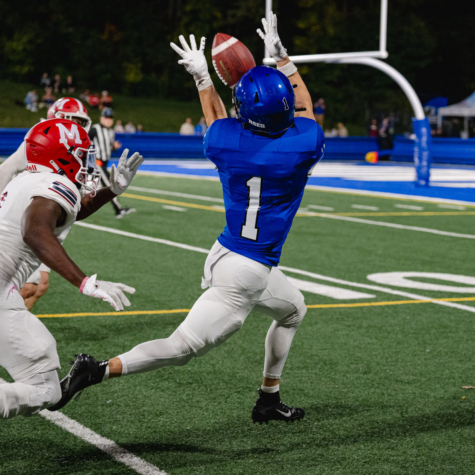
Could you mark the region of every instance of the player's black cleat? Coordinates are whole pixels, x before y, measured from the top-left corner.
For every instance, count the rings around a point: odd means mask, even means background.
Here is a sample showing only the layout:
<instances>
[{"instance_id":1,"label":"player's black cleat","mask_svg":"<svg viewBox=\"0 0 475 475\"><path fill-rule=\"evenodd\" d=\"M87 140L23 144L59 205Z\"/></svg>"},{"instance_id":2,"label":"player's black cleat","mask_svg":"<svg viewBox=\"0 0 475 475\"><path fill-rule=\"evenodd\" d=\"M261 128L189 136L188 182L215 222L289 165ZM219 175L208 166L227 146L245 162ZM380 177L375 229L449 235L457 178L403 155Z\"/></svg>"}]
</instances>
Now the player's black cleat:
<instances>
[{"instance_id":1,"label":"player's black cleat","mask_svg":"<svg viewBox=\"0 0 475 475\"><path fill-rule=\"evenodd\" d=\"M49 411L57 411L63 407L77 394L76 399L78 399L83 390L88 387L102 382L108 365L108 360L98 362L94 357L84 354L77 354L74 361L70 361L71 368L67 376L60 383L61 387L62 397L58 403L48 408Z\"/></svg>"},{"instance_id":2,"label":"player's black cleat","mask_svg":"<svg viewBox=\"0 0 475 475\"><path fill-rule=\"evenodd\" d=\"M261 389L258 389L259 397L252 411L252 418L254 423L267 423L272 420L290 422L302 419L305 415L305 411L300 408L295 408L287 405L281 402L278 393L274 394L265 394Z\"/></svg>"}]
</instances>

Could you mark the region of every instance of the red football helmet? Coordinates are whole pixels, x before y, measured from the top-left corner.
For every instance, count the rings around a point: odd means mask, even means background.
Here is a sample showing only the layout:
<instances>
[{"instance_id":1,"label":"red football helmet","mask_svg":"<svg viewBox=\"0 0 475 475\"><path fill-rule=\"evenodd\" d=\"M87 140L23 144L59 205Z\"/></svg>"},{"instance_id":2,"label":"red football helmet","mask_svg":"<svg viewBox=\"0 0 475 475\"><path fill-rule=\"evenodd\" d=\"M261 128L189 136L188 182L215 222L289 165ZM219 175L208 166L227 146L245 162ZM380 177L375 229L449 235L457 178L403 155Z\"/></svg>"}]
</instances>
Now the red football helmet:
<instances>
[{"instance_id":1,"label":"red football helmet","mask_svg":"<svg viewBox=\"0 0 475 475\"><path fill-rule=\"evenodd\" d=\"M43 121L34 126L27 134L25 138L26 146L27 170L31 172L51 172L66 176L74 183L79 185L89 192L95 193L100 177L100 171L96 169L96 152L85 129L72 121L64 119L53 119Z\"/></svg>"},{"instance_id":2,"label":"red football helmet","mask_svg":"<svg viewBox=\"0 0 475 475\"><path fill-rule=\"evenodd\" d=\"M84 106L79 100L68 97L57 100L48 110L47 115L47 119L52 119L57 118L77 121L88 133L92 123Z\"/></svg>"}]
</instances>

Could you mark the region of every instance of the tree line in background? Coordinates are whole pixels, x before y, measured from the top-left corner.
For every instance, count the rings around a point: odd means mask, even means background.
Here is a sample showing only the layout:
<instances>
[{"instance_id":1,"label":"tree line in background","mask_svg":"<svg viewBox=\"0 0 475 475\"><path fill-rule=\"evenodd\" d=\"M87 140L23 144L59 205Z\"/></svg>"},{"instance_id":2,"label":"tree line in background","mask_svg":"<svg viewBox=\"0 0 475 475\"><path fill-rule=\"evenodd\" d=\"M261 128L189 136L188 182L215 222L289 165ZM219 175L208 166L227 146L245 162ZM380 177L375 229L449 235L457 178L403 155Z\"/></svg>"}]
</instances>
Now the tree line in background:
<instances>
[{"instance_id":1,"label":"tree line in background","mask_svg":"<svg viewBox=\"0 0 475 475\"><path fill-rule=\"evenodd\" d=\"M221 32L237 37L249 47L259 65L263 54L263 43L255 32L264 13L265 0L200 0L162 0L134 2L122 0L84 0L80 2L15 0L0 0L0 77L37 84L42 73L73 75L76 83L84 88L120 92L133 95L173 98L186 101L197 99L194 83L177 63L178 57L169 46L170 41L177 42L179 34L193 34L207 37L207 53L209 57L214 34ZM444 0L389 0L389 7L387 47L389 54L388 62L403 74L421 96L439 95L448 96L450 102L461 100L475 90L474 11L467 8L464 2L454 2L448 6ZM380 0L296 0L289 2L274 0L274 11L278 14L280 35L290 54L303 54L377 50L379 45ZM332 120L363 124L369 120L368 116L393 111L410 116L410 105L393 81L383 74L365 66L318 64L299 66L314 99L324 97ZM218 86L223 94L229 93L224 86ZM217 86L219 79L214 74L214 81Z\"/></svg>"}]
</instances>

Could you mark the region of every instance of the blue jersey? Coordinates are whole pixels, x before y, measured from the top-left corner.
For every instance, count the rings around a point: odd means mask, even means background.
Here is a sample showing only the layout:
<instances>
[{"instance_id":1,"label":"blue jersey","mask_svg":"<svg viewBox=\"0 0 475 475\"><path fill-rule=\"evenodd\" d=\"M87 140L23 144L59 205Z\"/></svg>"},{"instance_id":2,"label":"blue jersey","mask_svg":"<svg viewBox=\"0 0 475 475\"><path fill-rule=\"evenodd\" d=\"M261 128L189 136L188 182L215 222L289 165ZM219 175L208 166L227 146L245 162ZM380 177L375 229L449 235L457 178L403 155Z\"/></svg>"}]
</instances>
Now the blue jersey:
<instances>
[{"instance_id":1,"label":"blue jersey","mask_svg":"<svg viewBox=\"0 0 475 475\"><path fill-rule=\"evenodd\" d=\"M217 240L225 247L232 251L267 265L277 266L283 246L302 198L309 172L323 155L324 143L322 128L314 121L306 118L296 118L294 126L288 129L284 135L279 138L264 137L243 129L237 119L224 119L215 121L208 130L204 140L205 156L216 165L222 183L226 215L226 227Z\"/></svg>"}]
</instances>

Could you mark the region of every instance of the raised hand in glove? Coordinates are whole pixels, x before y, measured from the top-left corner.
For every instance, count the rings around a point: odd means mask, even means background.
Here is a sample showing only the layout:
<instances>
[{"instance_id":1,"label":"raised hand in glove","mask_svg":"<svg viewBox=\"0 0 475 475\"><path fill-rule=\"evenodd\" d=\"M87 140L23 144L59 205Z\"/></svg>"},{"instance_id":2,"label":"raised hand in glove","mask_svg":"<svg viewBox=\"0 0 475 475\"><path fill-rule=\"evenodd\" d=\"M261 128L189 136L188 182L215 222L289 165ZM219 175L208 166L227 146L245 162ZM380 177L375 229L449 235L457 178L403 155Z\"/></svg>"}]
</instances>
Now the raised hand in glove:
<instances>
[{"instance_id":1,"label":"raised hand in glove","mask_svg":"<svg viewBox=\"0 0 475 475\"><path fill-rule=\"evenodd\" d=\"M110 174L110 188L114 194L119 195L123 193L127 189L135 175L139 167L143 162L144 158L137 152L132 155L128 160L127 157L129 150L125 149L120 158L117 169L113 163Z\"/></svg>"},{"instance_id":2,"label":"raised hand in glove","mask_svg":"<svg viewBox=\"0 0 475 475\"><path fill-rule=\"evenodd\" d=\"M202 36L200 44L200 49L198 50L194 35L190 35L190 41L191 49L183 35L179 35L179 39L183 49L179 48L175 43L171 42L170 45L182 58L178 63L184 65L186 70L192 75L195 80L198 90L206 89L212 85L212 81L209 75L207 61L204 53L206 38Z\"/></svg>"},{"instance_id":3,"label":"raised hand in glove","mask_svg":"<svg viewBox=\"0 0 475 475\"><path fill-rule=\"evenodd\" d=\"M264 42L269 53L276 62L284 60L287 56L287 50L283 46L278 34L277 27L277 17L271 10L269 24L265 18L263 18L262 21L264 31L263 33L261 29L257 29L257 32Z\"/></svg>"},{"instance_id":4,"label":"raised hand in glove","mask_svg":"<svg viewBox=\"0 0 475 475\"><path fill-rule=\"evenodd\" d=\"M82 294L101 299L111 304L116 311L120 311L124 309L124 306L130 306L130 302L123 292L127 292L131 294L135 293L135 289L124 284L97 280L97 274L90 277L86 277L82 283L79 290Z\"/></svg>"}]
</instances>

